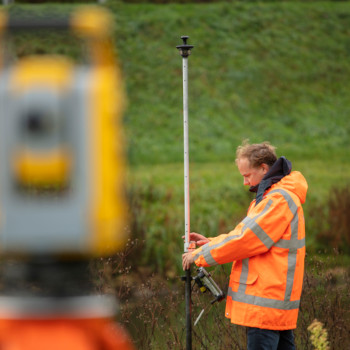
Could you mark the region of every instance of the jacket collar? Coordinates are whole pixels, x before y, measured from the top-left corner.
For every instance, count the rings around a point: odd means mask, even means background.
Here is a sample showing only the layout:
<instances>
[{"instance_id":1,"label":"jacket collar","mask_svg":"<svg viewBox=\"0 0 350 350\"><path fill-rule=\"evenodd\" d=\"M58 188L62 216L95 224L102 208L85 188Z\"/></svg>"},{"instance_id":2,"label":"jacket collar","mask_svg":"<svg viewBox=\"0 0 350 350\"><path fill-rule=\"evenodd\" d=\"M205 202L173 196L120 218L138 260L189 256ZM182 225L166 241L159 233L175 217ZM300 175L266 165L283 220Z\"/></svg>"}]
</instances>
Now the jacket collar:
<instances>
[{"instance_id":1,"label":"jacket collar","mask_svg":"<svg viewBox=\"0 0 350 350\"><path fill-rule=\"evenodd\" d=\"M268 172L261 181L258 185L250 187L249 191L257 193L256 198L256 205L263 199L263 195L267 189L271 187L274 184L280 181L285 176L290 174L292 169L292 165L290 161L283 156L282 156L272 165Z\"/></svg>"}]
</instances>

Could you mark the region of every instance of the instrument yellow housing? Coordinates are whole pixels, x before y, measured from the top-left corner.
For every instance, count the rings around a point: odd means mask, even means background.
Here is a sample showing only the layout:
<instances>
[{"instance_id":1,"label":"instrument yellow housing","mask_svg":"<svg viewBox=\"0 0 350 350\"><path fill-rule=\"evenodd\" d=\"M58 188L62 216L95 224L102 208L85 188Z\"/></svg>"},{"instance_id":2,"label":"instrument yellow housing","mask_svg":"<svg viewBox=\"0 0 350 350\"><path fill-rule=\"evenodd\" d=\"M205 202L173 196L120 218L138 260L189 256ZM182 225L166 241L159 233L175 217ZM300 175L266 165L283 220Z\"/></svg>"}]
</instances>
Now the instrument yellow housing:
<instances>
[{"instance_id":1,"label":"instrument yellow housing","mask_svg":"<svg viewBox=\"0 0 350 350\"><path fill-rule=\"evenodd\" d=\"M13 166L14 172L17 175L18 183L28 187L33 186L39 188L43 186L51 185L55 187L66 187L68 184L68 175L71 171L71 154L67 151L61 150L37 153L33 153L23 150L14 157L14 162Z\"/></svg>"}]
</instances>

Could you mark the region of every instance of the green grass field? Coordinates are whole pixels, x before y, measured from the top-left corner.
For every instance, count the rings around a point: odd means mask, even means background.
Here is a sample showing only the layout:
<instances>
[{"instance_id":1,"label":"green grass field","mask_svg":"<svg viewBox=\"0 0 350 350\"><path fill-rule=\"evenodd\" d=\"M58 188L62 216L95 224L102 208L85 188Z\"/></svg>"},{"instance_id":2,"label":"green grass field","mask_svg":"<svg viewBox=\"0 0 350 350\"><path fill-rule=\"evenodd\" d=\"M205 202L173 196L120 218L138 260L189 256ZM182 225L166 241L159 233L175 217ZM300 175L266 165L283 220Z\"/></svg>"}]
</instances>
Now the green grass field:
<instances>
[{"instance_id":1,"label":"green grass field","mask_svg":"<svg viewBox=\"0 0 350 350\"><path fill-rule=\"evenodd\" d=\"M184 207L183 166L180 162L175 164L143 165L131 168L129 176L130 187L134 190L132 204L134 217L137 225L135 230L145 242L141 260L153 264L155 268L161 271L166 271L171 277L180 267L180 259L183 246L181 237L184 231ZM217 163L190 163L191 230L208 236L212 236L229 231L243 218L250 201L253 197L243 185L242 179L233 161ZM350 163L315 160L300 160L294 162L293 169L301 171L309 182L309 188L306 202L304 206L306 220L307 246L310 253L321 251L326 247L317 242L316 236L319 232L320 222L328 209L327 202L329 195L333 188L341 188L349 186Z\"/></svg>"}]
</instances>

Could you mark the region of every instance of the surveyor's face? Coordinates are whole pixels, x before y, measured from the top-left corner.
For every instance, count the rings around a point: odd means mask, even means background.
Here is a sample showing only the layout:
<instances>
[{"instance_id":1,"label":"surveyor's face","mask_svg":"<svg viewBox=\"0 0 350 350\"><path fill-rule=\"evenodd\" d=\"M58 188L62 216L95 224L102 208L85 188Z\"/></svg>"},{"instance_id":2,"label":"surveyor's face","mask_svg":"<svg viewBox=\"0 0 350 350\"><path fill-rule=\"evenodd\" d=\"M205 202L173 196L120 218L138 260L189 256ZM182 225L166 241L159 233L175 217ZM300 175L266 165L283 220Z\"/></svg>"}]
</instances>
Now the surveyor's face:
<instances>
[{"instance_id":1,"label":"surveyor's face","mask_svg":"<svg viewBox=\"0 0 350 350\"><path fill-rule=\"evenodd\" d=\"M268 172L269 168L267 164L262 164L261 166L257 167L252 167L250 164L249 160L246 158L241 158L237 160L237 165L240 173L243 177L244 181L244 185L254 186L258 185L265 175Z\"/></svg>"}]
</instances>

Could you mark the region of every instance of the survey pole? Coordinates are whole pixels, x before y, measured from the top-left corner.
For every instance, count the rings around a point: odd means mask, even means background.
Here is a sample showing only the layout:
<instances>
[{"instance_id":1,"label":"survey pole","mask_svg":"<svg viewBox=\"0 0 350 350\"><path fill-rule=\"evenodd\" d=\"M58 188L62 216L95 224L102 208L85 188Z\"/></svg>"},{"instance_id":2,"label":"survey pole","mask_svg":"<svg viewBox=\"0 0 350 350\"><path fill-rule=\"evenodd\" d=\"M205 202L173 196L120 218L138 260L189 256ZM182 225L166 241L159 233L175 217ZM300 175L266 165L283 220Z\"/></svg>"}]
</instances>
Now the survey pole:
<instances>
[{"instance_id":1,"label":"survey pole","mask_svg":"<svg viewBox=\"0 0 350 350\"><path fill-rule=\"evenodd\" d=\"M180 36L183 41L182 45L176 46L182 58L183 78L183 122L184 144L184 207L185 229L185 237L184 252L187 253L190 248L190 200L189 177L189 148L188 125L188 58L191 53L191 50L194 46L187 44L188 36ZM191 299L191 282L192 280L190 268L184 272L186 273L185 280L185 293L186 315L186 350L191 350L192 348Z\"/></svg>"}]
</instances>

